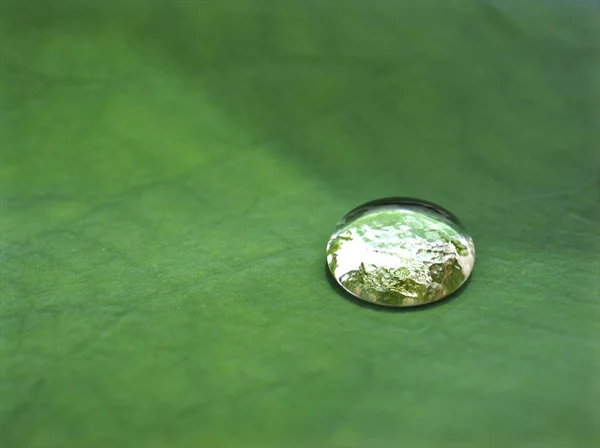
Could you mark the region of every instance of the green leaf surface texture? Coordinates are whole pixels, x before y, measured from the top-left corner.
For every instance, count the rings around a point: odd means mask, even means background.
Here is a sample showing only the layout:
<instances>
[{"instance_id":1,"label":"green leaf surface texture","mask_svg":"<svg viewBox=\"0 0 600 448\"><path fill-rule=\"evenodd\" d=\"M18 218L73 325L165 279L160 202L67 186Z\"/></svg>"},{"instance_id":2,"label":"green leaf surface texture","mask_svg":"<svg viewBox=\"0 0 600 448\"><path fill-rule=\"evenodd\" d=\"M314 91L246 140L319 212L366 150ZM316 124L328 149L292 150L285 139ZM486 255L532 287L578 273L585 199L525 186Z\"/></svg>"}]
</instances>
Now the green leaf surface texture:
<instances>
[{"instance_id":1,"label":"green leaf surface texture","mask_svg":"<svg viewBox=\"0 0 600 448\"><path fill-rule=\"evenodd\" d=\"M594 1L272 0L171 1L151 0L0 0L0 447L5 448L290 447L375 448L596 447L600 444L599 259L599 5ZM412 311L377 308L348 299L332 282L325 263L325 247L337 220L365 201L391 196L419 197L446 207L461 219L475 242L478 257L469 283L451 299Z\"/></svg>"}]
</instances>

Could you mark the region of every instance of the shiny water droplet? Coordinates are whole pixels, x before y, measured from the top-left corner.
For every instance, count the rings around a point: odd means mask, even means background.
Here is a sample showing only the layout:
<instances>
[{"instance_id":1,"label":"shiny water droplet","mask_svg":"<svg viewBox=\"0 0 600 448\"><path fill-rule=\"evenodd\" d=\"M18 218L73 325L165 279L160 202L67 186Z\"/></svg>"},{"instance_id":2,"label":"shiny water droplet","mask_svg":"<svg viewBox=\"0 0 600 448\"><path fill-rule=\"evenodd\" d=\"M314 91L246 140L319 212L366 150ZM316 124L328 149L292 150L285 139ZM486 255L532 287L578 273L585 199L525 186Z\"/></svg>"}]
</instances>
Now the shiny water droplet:
<instances>
[{"instance_id":1,"label":"shiny water droplet","mask_svg":"<svg viewBox=\"0 0 600 448\"><path fill-rule=\"evenodd\" d=\"M443 299L461 287L470 275L475 261L475 251L473 241L460 221L445 209L429 202L405 198L387 198L366 203L349 212L337 225L327 245L327 262L332 275L344 289L362 300L386 306L401 307L421 305Z\"/></svg>"}]
</instances>

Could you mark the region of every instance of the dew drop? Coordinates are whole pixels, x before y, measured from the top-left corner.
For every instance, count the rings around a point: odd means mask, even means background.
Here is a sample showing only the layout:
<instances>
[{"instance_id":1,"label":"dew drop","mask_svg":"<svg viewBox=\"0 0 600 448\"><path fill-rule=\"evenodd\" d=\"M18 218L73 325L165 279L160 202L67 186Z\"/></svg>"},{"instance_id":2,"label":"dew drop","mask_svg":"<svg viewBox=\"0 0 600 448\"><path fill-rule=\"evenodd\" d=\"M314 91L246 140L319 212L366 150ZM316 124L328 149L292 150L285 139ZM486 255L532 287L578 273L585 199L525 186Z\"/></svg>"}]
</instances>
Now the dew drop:
<instances>
[{"instance_id":1,"label":"dew drop","mask_svg":"<svg viewBox=\"0 0 600 448\"><path fill-rule=\"evenodd\" d=\"M465 228L455 216L443 208L430 202L406 198L386 198L363 204L351 211L339 221L327 245L327 263L334 278L347 292L363 300L385 306L402 307L423 305L443 299L459 289L471 274L475 259L474 243Z\"/></svg>"}]
</instances>

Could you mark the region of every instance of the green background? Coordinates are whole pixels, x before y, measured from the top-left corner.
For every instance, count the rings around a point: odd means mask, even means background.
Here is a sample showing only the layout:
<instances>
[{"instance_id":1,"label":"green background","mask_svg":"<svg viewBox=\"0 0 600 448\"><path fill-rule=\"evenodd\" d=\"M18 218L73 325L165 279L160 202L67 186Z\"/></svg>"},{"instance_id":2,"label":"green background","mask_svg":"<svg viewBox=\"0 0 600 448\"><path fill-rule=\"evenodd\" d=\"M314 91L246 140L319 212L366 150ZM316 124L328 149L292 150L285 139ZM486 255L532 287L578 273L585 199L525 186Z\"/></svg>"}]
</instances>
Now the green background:
<instances>
[{"instance_id":1,"label":"green background","mask_svg":"<svg viewBox=\"0 0 600 448\"><path fill-rule=\"evenodd\" d=\"M123 1L14 0L0 2L1 109L1 233L0 444L4 447L465 447L592 447L600 443L599 284L599 29L596 2L327 0ZM459 216L474 236L478 258L470 285L451 301L421 310L395 312L362 306L343 297L326 276L324 251L331 229L344 213L366 200L395 195L419 197L439 203Z\"/></svg>"}]
</instances>

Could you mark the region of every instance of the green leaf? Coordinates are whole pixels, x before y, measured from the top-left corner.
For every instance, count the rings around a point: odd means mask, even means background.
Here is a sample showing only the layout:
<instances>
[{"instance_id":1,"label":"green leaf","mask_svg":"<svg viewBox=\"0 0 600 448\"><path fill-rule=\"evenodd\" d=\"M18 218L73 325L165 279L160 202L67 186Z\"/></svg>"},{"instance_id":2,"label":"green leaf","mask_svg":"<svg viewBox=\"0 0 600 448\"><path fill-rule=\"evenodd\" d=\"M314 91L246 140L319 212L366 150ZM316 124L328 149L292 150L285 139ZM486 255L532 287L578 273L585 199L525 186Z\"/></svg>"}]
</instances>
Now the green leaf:
<instances>
[{"instance_id":1,"label":"green leaf","mask_svg":"<svg viewBox=\"0 0 600 448\"><path fill-rule=\"evenodd\" d=\"M599 290L599 80L598 7L594 2L323 0L121 1L0 1L0 404L0 446L12 447L430 447L597 446L600 441ZM443 205L461 218L476 242L477 260L471 281L454 299L415 311L389 311L359 305L334 288L325 269L325 245L337 220L360 203L389 196L417 197Z\"/></svg>"}]
</instances>

